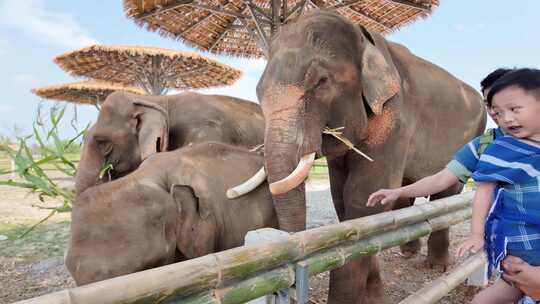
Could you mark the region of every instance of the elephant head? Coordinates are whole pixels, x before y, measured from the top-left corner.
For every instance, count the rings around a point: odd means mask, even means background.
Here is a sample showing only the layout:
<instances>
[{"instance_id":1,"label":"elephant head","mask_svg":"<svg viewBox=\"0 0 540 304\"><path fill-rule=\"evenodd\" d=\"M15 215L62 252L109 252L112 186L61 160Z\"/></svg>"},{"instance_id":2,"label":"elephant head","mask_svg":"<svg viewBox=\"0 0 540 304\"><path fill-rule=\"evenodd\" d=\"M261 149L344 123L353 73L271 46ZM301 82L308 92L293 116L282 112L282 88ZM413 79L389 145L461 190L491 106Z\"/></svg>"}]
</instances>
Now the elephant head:
<instances>
[{"instance_id":1,"label":"elephant head","mask_svg":"<svg viewBox=\"0 0 540 304\"><path fill-rule=\"evenodd\" d=\"M132 173L119 179L90 188L78 195L73 205L70 240L66 257L66 266L78 285L85 284L197 257L242 245L246 232L265 227L277 227L277 221L267 183L247 195L231 201L225 197L225 190L233 183L240 182L263 164L262 157L245 149L220 143L207 142L184 147L170 152L156 154L146 160Z\"/></svg>"},{"instance_id":2,"label":"elephant head","mask_svg":"<svg viewBox=\"0 0 540 304\"><path fill-rule=\"evenodd\" d=\"M265 165L280 226L283 230L294 231L305 229L305 194L303 182L309 170L309 166L297 166L306 155L314 154L335 157L345 153L349 148L333 137L323 134L324 127L343 128L343 135L356 145L369 141L368 125L370 121L383 113L383 108L399 95L401 81L382 36L354 25L334 13L328 12L316 12L282 28L271 43L268 63L257 86L257 93L265 119Z\"/></svg>"},{"instance_id":3,"label":"elephant head","mask_svg":"<svg viewBox=\"0 0 540 304\"><path fill-rule=\"evenodd\" d=\"M125 175L136 169L144 159L154 153L167 150L168 140L168 113L154 97L143 96L121 92L116 92L109 95L102 105L97 121L89 130L85 138L83 150L76 177L76 189L78 193L109 178L105 176L100 179L99 174L102 168L110 163L113 167L110 178L115 179Z\"/></svg>"},{"instance_id":4,"label":"elephant head","mask_svg":"<svg viewBox=\"0 0 540 304\"><path fill-rule=\"evenodd\" d=\"M140 184L134 187L134 182L121 178L114 181L90 188L78 195L73 205L70 239L65 260L66 265L77 285L81 285L172 263L176 261L176 239L177 207L175 201L166 191L162 191L155 185L148 183Z\"/></svg>"}]
</instances>

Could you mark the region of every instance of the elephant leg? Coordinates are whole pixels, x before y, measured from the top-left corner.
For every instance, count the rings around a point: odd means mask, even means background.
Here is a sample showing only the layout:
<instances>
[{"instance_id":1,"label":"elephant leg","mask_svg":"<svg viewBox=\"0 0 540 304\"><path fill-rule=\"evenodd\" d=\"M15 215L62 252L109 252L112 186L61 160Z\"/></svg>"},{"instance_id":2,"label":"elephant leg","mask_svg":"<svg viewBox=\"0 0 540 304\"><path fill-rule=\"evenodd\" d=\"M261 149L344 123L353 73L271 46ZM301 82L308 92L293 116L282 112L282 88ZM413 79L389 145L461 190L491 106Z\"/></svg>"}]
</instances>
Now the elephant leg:
<instances>
[{"instance_id":1,"label":"elephant leg","mask_svg":"<svg viewBox=\"0 0 540 304\"><path fill-rule=\"evenodd\" d=\"M413 256L419 252L421 248L421 243L419 239L417 239L409 242L400 246L401 253L403 257L408 258L412 257ZM392 210L399 210L397 209L407 208L413 205L415 200L415 198L404 198L402 199L398 199L395 204L395 206Z\"/></svg>"},{"instance_id":2,"label":"elephant leg","mask_svg":"<svg viewBox=\"0 0 540 304\"><path fill-rule=\"evenodd\" d=\"M345 182L347 177L347 170L344 164L344 160L343 156L338 158L330 159L327 160L330 173L329 175L330 179L330 182L332 199L339 221L344 221L344 213L345 211L343 195Z\"/></svg>"},{"instance_id":3,"label":"elephant leg","mask_svg":"<svg viewBox=\"0 0 540 304\"><path fill-rule=\"evenodd\" d=\"M421 247L421 243L419 239L413 240L407 243L400 246L401 253L403 257L408 258L412 257L420 251ZM399 198L395 203L393 210L396 210L404 208L408 208L414 204L415 198ZM406 186L412 183L412 182L404 178L402 186Z\"/></svg>"},{"instance_id":4,"label":"elephant leg","mask_svg":"<svg viewBox=\"0 0 540 304\"><path fill-rule=\"evenodd\" d=\"M352 261L345 265L332 271L330 275L329 296L328 303L333 304L338 303L342 304L349 303L353 304L370 303L382 303L383 293L382 281L379 272L379 267L376 256L367 257ZM361 292L363 290L352 286L372 286L368 290L365 295ZM362 269L371 270L369 271L357 271Z\"/></svg>"},{"instance_id":5,"label":"elephant leg","mask_svg":"<svg viewBox=\"0 0 540 304\"><path fill-rule=\"evenodd\" d=\"M383 166L381 162L368 163L359 156L348 154L345 159L348 176L343 188L344 214L341 220L348 220L382 212L386 206L366 207L367 197L372 193L381 188L391 188L400 186L403 178L402 161L398 155L394 158L388 157ZM376 256L367 256L351 262L331 272L328 304L363 303L384 303L383 285ZM368 155L380 155L380 153L368 151Z\"/></svg>"},{"instance_id":6,"label":"elephant leg","mask_svg":"<svg viewBox=\"0 0 540 304\"><path fill-rule=\"evenodd\" d=\"M428 244L428 254L426 262L427 266L431 268L435 266L443 267L443 271L445 271L450 262L449 251L449 229L444 229L431 233L428 239L427 246ZM460 193L463 187L462 183L458 183L444 191L431 196L429 200L434 200L446 197Z\"/></svg>"}]
</instances>

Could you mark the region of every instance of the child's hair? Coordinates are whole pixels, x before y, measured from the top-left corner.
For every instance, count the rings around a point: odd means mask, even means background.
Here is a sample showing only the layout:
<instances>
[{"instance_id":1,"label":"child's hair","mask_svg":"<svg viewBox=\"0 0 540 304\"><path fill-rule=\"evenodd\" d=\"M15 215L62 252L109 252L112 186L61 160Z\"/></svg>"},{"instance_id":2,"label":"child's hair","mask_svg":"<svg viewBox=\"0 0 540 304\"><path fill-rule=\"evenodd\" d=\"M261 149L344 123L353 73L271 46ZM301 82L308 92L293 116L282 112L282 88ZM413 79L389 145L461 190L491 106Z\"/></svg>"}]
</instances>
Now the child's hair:
<instances>
[{"instance_id":1,"label":"child's hair","mask_svg":"<svg viewBox=\"0 0 540 304\"><path fill-rule=\"evenodd\" d=\"M522 68L513 70L495 81L488 94L487 99L487 103L490 108L492 104L493 96L499 92L509 87L515 86L520 88L528 94L532 95L540 100L540 70L531 68Z\"/></svg>"},{"instance_id":2,"label":"child's hair","mask_svg":"<svg viewBox=\"0 0 540 304\"><path fill-rule=\"evenodd\" d=\"M498 68L489 74L480 82L482 95L486 89L491 88L494 83L500 78L509 72L514 70L515 69L503 68Z\"/></svg>"}]
</instances>

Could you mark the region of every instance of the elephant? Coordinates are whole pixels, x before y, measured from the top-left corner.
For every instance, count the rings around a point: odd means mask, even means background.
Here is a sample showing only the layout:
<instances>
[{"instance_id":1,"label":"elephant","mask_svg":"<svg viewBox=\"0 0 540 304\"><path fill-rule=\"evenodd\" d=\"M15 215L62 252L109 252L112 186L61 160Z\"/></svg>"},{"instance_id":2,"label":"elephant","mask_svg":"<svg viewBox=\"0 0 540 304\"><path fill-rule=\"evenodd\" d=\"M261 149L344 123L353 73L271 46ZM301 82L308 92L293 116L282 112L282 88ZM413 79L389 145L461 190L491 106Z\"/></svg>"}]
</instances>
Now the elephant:
<instances>
[{"instance_id":1,"label":"elephant","mask_svg":"<svg viewBox=\"0 0 540 304\"><path fill-rule=\"evenodd\" d=\"M76 193L81 193L86 189L99 183L124 176L136 169L142 161L154 153L172 150L191 144L209 141L217 141L245 147L253 147L263 143L264 135L264 121L259 104L227 96L201 94L189 92L181 94L165 96L148 96L122 92L114 92L108 96L102 105L96 122L89 130L86 135L75 180ZM100 171L107 164L111 164L113 169L109 176L101 176Z\"/></svg>"},{"instance_id":2,"label":"elephant","mask_svg":"<svg viewBox=\"0 0 540 304\"><path fill-rule=\"evenodd\" d=\"M217 142L207 142L184 147L173 151L154 154L147 159L133 172L116 180L91 187L79 194L74 202L72 212L71 234L66 257L66 266L77 284L81 285L172 263L243 245L244 236L248 231L266 227L276 228L278 224L267 182L262 184L248 194L230 201L225 195L227 188L254 173L263 163L263 157L244 148Z\"/></svg>"},{"instance_id":3,"label":"elephant","mask_svg":"<svg viewBox=\"0 0 540 304\"><path fill-rule=\"evenodd\" d=\"M443 168L458 148L482 132L485 127L486 115L480 95L472 88L438 66L412 54L405 46L388 41L379 34L357 25L330 11L315 11L300 18L294 23L284 25L270 42L268 61L256 88L265 121L264 150L265 168L273 197L280 229L291 232L306 229L305 179L315 156L325 156L328 162L332 199L340 221L362 217L394 208L410 207L412 200L401 201L392 206L365 207L369 194L381 188L392 188L411 183ZM384 300L376 255L359 259L331 272L328 303L379 303ZM448 229L431 235L428 241L428 264L446 266L449 262L448 248L449 240ZM358 149L374 160L369 161L334 136L323 132L327 128L337 130ZM420 241L414 241L402 247L402 251L414 253L419 250ZM431 198L438 198L460 192L462 185L456 186Z\"/></svg>"}]
</instances>

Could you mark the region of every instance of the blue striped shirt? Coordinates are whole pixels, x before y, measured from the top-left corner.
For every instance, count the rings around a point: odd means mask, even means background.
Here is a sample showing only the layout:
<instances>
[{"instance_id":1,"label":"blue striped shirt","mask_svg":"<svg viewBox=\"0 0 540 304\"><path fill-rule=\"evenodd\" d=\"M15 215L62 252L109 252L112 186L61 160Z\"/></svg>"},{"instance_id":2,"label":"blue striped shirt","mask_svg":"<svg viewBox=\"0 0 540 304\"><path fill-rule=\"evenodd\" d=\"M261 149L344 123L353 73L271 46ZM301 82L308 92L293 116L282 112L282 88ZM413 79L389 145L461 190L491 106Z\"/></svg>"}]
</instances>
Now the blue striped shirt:
<instances>
[{"instance_id":1,"label":"blue striped shirt","mask_svg":"<svg viewBox=\"0 0 540 304\"><path fill-rule=\"evenodd\" d=\"M497 186L494 193L494 199L486 223L486 247L490 264L500 271L500 263L509 251L518 251L531 250L540 254L540 144L514 138L510 136L503 136L492 142L480 157L476 170L473 175L473 179L478 182L496 182Z\"/></svg>"},{"instance_id":2,"label":"blue striped shirt","mask_svg":"<svg viewBox=\"0 0 540 304\"><path fill-rule=\"evenodd\" d=\"M453 159L446 166L462 183L466 183L476 169L480 157L478 154L480 144L480 140L483 135L475 138L466 144L456 152ZM504 134L500 128L494 130L495 134L495 138L498 138L504 136Z\"/></svg>"}]
</instances>

